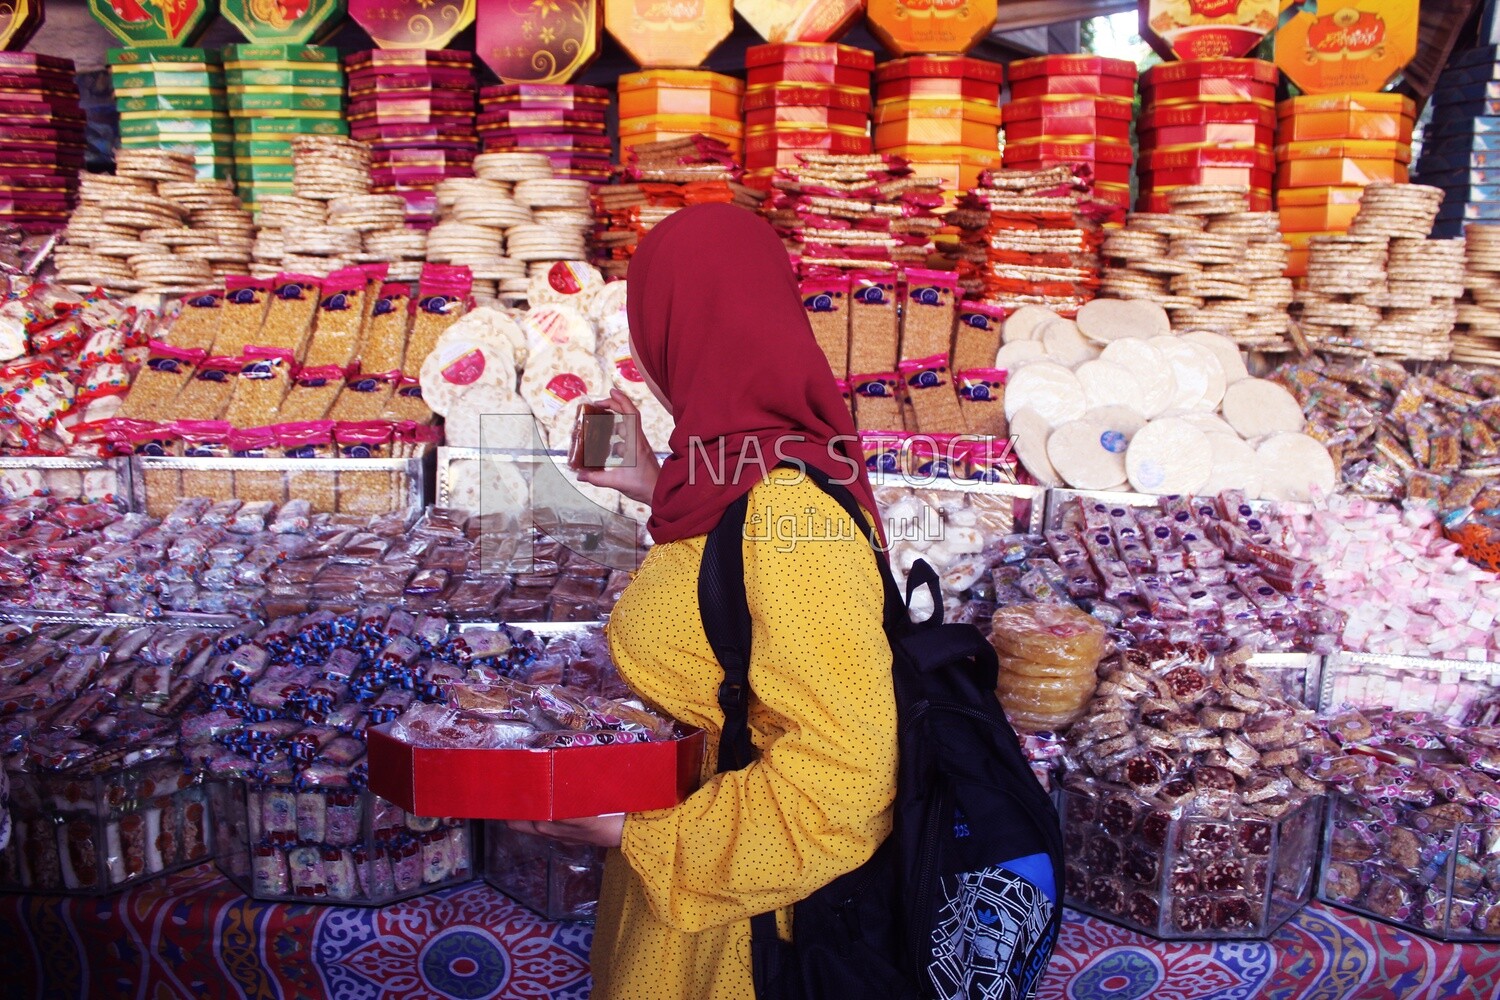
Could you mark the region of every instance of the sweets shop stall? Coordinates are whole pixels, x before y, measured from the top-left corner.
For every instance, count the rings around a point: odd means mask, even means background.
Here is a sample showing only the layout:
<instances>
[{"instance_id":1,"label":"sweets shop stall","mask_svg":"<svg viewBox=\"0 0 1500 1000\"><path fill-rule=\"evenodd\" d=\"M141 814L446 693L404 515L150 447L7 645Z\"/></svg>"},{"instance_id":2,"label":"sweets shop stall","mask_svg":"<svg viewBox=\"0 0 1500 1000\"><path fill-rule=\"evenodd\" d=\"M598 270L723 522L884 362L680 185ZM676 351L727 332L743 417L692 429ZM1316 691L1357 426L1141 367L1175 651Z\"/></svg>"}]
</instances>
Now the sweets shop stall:
<instances>
[{"instance_id":1,"label":"sweets shop stall","mask_svg":"<svg viewBox=\"0 0 1500 1000\"><path fill-rule=\"evenodd\" d=\"M613 670L601 625L649 546L644 507L577 483L570 449L585 401L622 390L658 445L672 428L630 359L622 279L640 235L684 205L721 201L761 213L785 241L813 332L857 425L900 574L923 557L939 570L944 615L989 631L1002 663L996 689L1060 810L1068 852L1063 934L1041 997L1489 997L1500 991L1500 639L1500 226L1491 165L1500 61L1484 5L1338 0L1311 11L1251 0L1207 19L1147 0L1140 26L1155 55L1137 62L1078 54L1062 29L1022 31L1094 8L973 3L939 15L892 0L670 5L582 2L554 26L502 4L454 5L420 20L401 4L260 5L228 0L155 14L132 5L19 5L0 37L0 750L7 779L0 849L0 972L8 996L585 997L599 854L515 834L502 821L664 808L692 793L703 742L635 701Z\"/></svg>"}]
</instances>

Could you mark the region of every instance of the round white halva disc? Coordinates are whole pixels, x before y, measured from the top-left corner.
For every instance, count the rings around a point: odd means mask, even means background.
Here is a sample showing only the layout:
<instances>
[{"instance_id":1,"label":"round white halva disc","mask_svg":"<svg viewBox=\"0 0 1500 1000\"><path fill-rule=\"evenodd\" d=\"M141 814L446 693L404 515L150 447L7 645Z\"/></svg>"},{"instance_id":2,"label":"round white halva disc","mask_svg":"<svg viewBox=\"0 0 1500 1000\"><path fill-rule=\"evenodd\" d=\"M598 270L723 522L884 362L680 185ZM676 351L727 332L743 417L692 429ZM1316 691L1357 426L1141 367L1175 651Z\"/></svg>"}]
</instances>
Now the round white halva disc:
<instances>
[{"instance_id":1,"label":"round white halva disc","mask_svg":"<svg viewBox=\"0 0 1500 1000\"><path fill-rule=\"evenodd\" d=\"M1052 465L1067 484L1077 489L1090 490L1108 489L1125 479L1125 454L1129 444L1125 437L1104 423L1083 418L1063 424L1051 433L1047 443L1047 455Z\"/></svg>"},{"instance_id":2,"label":"round white halva disc","mask_svg":"<svg viewBox=\"0 0 1500 1000\"><path fill-rule=\"evenodd\" d=\"M1249 376L1243 356L1238 347L1232 340L1219 334L1205 331L1197 331L1182 335L1182 340L1208 348L1217 357L1224 372L1226 384L1232 384Z\"/></svg>"},{"instance_id":3,"label":"round white halva disc","mask_svg":"<svg viewBox=\"0 0 1500 1000\"><path fill-rule=\"evenodd\" d=\"M1319 496L1325 497L1332 493L1336 480L1336 471L1333 460L1326 447L1315 439L1300 433L1282 433L1271 436L1261 443L1257 451L1261 463L1263 497L1270 500L1304 502Z\"/></svg>"},{"instance_id":4,"label":"round white halva disc","mask_svg":"<svg viewBox=\"0 0 1500 1000\"><path fill-rule=\"evenodd\" d=\"M1161 352L1172 372L1176 387L1171 404L1167 409L1178 410L1199 409L1209 392L1211 374L1202 356L1189 345L1173 336L1153 338L1149 343ZM1212 367L1222 378L1222 373L1216 360L1212 360Z\"/></svg>"},{"instance_id":5,"label":"round white halva disc","mask_svg":"<svg viewBox=\"0 0 1500 1000\"><path fill-rule=\"evenodd\" d=\"M1015 413L1023 409L1033 409L1053 427L1082 416L1086 406L1083 390L1076 376L1067 368L1054 362L1041 361L1027 365L1007 380L1005 402L1007 419L1013 419Z\"/></svg>"},{"instance_id":6,"label":"round white halva disc","mask_svg":"<svg viewBox=\"0 0 1500 1000\"><path fill-rule=\"evenodd\" d=\"M1145 300L1095 299L1081 307L1077 316L1077 324L1083 335L1093 341L1103 344L1126 338L1146 339L1171 333L1170 317L1159 304Z\"/></svg>"},{"instance_id":7,"label":"round white halva disc","mask_svg":"<svg viewBox=\"0 0 1500 1000\"><path fill-rule=\"evenodd\" d=\"M1040 341L1023 340L1003 344L998 350L994 366L998 369L1013 373L1028 364L1048 359L1046 350Z\"/></svg>"},{"instance_id":8,"label":"round white halva disc","mask_svg":"<svg viewBox=\"0 0 1500 1000\"><path fill-rule=\"evenodd\" d=\"M1040 484L1050 487L1063 487L1064 482L1051 463L1047 453L1047 443L1052 430L1046 419L1034 410L1022 409L1009 417L1009 427L1018 458L1026 469Z\"/></svg>"},{"instance_id":9,"label":"round white halva disc","mask_svg":"<svg viewBox=\"0 0 1500 1000\"><path fill-rule=\"evenodd\" d=\"M1125 367L1135 375L1140 385L1140 396L1134 405L1148 419L1157 416L1171 407L1176 391L1176 383L1170 366L1164 354L1146 340L1127 339L1112 342L1104 348L1100 359Z\"/></svg>"},{"instance_id":10,"label":"round white halva disc","mask_svg":"<svg viewBox=\"0 0 1500 1000\"><path fill-rule=\"evenodd\" d=\"M1207 376L1207 386L1203 397L1196 406L1197 410L1211 413L1218 409L1227 386L1227 381L1218 357L1208 348L1202 345L1179 339L1177 350L1191 352L1199 358L1201 369Z\"/></svg>"},{"instance_id":11,"label":"round white halva disc","mask_svg":"<svg viewBox=\"0 0 1500 1000\"><path fill-rule=\"evenodd\" d=\"M1086 401L1089 407L1115 406L1134 406L1138 403L1141 393L1140 381L1132 371L1120 365L1101 359L1085 361L1074 372L1083 388Z\"/></svg>"},{"instance_id":12,"label":"round white halva disc","mask_svg":"<svg viewBox=\"0 0 1500 1000\"><path fill-rule=\"evenodd\" d=\"M1213 465L1208 482L1201 488L1204 496L1215 496L1226 490L1239 490L1252 499L1260 497L1262 486L1260 463L1256 450L1233 433L1209 433L1213 456Z\"/></svg>"},{"instance_id":13,"label":"round white halva disc","mask_svg":"<svg viewBox=\"0 0 1500 1000\"><path fill-rule=\"evenodd\" d=\"M1103 423L1113 430L1124 436L1127 442L1133 438L1136 433L1146 425L1147 421L1134 407L1126 405L1108 405L1091 408L1084 414L1084 419Z\"/></svg>"},{"instance_id":14,"label":"round white halva disc","mask_svg":"<svg viewBox=\"0 0 1500 1000\"><path fill-rule=\"evenodd\" d=\"M446 416L445 437L447 442L456 447L474 447L528 449L534 447L535 422L525 401L509 386L483 384L471 387L457 397Z\"/></svg>"},{"instance_id":15,"label":"round white halva disc","mask_svg":"<svg viewBox=\"0 0 1500 1000\"><path fill-rule=\"evenodd\" d=\"M1238 437L1232 426L1217 414L1199 410L1180 412L1173 412L1162 415L1179 418L1197 427L1208 434L1226 434Z\"/></svg>"},{"instance_id":16,"label":"round white halva disc","mask_svg":"<svg viewBox=\"0 0 1500 1000\"><path fill-rule=\"evenodd\" d=\"M1070 320L1060 318L1042 325L1037 331L1037 336L1051 359L1071 368L1098 356L1099 351L1085 340L1079 332L1077 325Z\"/></svg>"},{"instance_id":17,"label":"round white halva disc","mask_svg":"<svg viewBox=\"0 0 1500 1000\"><path fill-rule=\"evenodd\" d=\"M1208 480L1213 466L1212 448L1207 435L1181 419L1165 418L1152 421L1132 438L1126 456L1126 469L1129 482L1136 491L1159 495L1197 493Z\"/></svg>"},{"instance_id":18,"label":"round white halva disc","mask_svg":"<svg viewBox=\"0 0 1500 1000\"><path fill-rule=\"evenodd\" d=\"M1294 396L1280 384L1257 378L1248 378L1236 382L1227 388L1221 406L1223 416L1243 438L1248 440L1278 433L1299 433L1305 424L1305 419L1301 408Z\"/></svg>"},{"instance_id":19,"label":"round white halva disc","mask_svg":"<svg viewBox=\"0 0 1500 1000\"><path fill-rule=\"evenodd\" d=\"M1060 318L1056 312L1041 306L1031 305L1023 305L1006 318L1002 327L1002 343L1008 343L1036 339L1037 330L1044 324Z\"/></svg>"}]
</instances>

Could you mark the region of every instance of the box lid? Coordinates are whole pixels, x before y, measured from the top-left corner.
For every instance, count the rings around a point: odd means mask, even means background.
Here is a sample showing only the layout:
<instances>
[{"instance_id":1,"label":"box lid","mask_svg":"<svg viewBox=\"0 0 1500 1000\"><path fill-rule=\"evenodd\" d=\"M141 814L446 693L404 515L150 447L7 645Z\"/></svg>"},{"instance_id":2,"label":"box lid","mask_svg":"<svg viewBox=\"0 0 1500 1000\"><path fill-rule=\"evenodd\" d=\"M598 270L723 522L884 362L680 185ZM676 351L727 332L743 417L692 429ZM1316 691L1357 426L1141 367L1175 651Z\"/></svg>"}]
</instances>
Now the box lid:
<instances>
[{"instance_id":1,"label":"box lid","mask_svg":"<svg viewBox=\"0 0 1500 1000\"><path fill-rule=\"evenodd\" d=\"M1166 127L1217 124L1251 124L1262 127L1274 128L1276 122L1275 111L1270 107L1262 104L1250 103L1240 104L1228 103L1195 104L1190 103L1161 107L1154 107L1144 113L1139 124L1142 130Z\"/></svg>"},{"instance_id":2,"label":"box lid","mask_svg":"<svg viewBox=\"0 0 1500 1000\"><path fill-rule=\"evenodd\" d=\"M751 46L745 51L745 68L797 62L821 63L871 71L875 69L874 53L866 49L829 42L793 42Z\"/></svg>"},{"instance_id":3,"label":"box lid","mask_svg":"<svg viewBox=\"0 0 1500 1000\"><path fill-rule=\"evenodd\" d=\"M1268 172L1274 169L1274 160L1270 151L1262 146L1245 147L1216 147L1160 150L1149 153L1142 158L1141 167L1152 170L1175 170L1208 167L1236 167Z\"/></svg>"},{"instance_id":4,"label":"box lid","mask_svg":"<svg viewBox=\"0 0 1500 1000\"><path fill-rule=\"evenodd\" d=\"M1070 75L1091 75L1135 78L1138 73L1136 65L1127 60L1087 55L1068 55L1064 54L1034 57L1010 62L1008 68L1011 81L1041 76Z\"/></svg>"},{"instance_id":5,"label":"box lid","mask_svg":"<svg viewBox=\"0 0 1500 1000\"><path fill-rule=\"evenodd\" d=\"M1006 121L1056 118L1091 117L1128 121L1134 117L1134 102L1128 99L1108 96L1085 96L1061 94L1050 94L1013 100L1003 106L1003 113Z\"/></svg>"},{"instance_id":6,"label":"box lid","mask_svg":"<svg viewBox=\"0 0 1500 1000\"><path fill-rule=\"evenodd\" d=\"M961 119L987 125L998 126L1001 122L1001 109L992 103L981 101L918 97L881 102L874 109L873 120L876 125L894 123L910 119Z\"/></svg>"},{"instance_id":7,"label":"box lid","mask_svg":"<svg viewBox=\"0 0 1500 1000\"><path fill-rule=\"evenodd\" d=\"M1099 138L1090 141L1078 142L1061 142L1049 139L1025 140L1007 143L1007 154L1019 159L1033 160L1038 159L1071 162L1100 162L1131 163L1135 157L1129 142Z\"/></svg>"},{"instance_id":8,"label":"box lid","mask_svg":"<svg viewBox=\"0 0 1500 1000\"><path fill-rule=\"evenodd\" d=\"M771 107L790 106L826 107L847 110L858 110L868 114L872 108L869 88L839 87L831 84L791 82L753 86L746 89L742 108L747 112Z\"/></svg>"}]
</instances>

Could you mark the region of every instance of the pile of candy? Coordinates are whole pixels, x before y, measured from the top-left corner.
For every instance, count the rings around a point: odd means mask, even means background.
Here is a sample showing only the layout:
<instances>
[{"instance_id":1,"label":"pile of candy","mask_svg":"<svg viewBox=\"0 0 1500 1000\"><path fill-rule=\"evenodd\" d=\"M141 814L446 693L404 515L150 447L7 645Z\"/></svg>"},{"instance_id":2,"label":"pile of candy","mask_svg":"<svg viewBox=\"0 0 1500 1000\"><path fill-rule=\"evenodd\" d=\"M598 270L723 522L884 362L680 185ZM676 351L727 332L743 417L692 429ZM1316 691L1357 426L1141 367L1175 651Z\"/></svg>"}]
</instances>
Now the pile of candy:
<instances>
[{"instance_id":1,"label":"pile of candy","mask_svg":"<svg viewBox=\"0 0 1500 1000\"><path fill-rule=\"evenodd\" d=\"M195 696L213 648L213 632L168 627L108 628L9 625L0 637L0 753L12 783L14 838L0 857L0 887L82 893L106 890L199 861L209 854L203 793L176 749L175 708Z\"/></svg>"},{"instance_id":2,"label":"pile of candy","mask_svg":"<svg viewBox=\"0 0 1500 1000\"><path fill-rule=\"evenodd\" d=\"M1445 937L1494 937L1500 933L1500 857L1494 834L1500 824L1500 729L1492 725L1464 725L1418 712L1361 713L1350 709L1322 726L1325 747L1313 770L1338 792L1319 894L1323 899Z\"/></svg>"},{"instance_id":3,"label":"pile of candy","mask_svg":"<svg viewBox=\"0 0 1500 1000\"><path fill-rule=\"evenodd\" d=\"M1420 501L1445 511L1472 505L1500 502L1500 488L1494 485L1500 459L1500 376L1490 371L1446 364L1428 374L1408 373L1398 362L1385 360L1327 360L1309 358L1280 368L1270 376L1295 394L1307 415L1306 433L1327 444L1341 473L1342 489L1372 498Z\"/></svg>"},{"instance_id":4,"label":"pile of candy","mask_svg":"<svg viewBox=\"0 0 1500 1000\"><path fill-rule=\"evenodd\" d=\"M104 422L117 415L134 372L145 359L147 341L156 323L155 313L128 308L97 293L81 297L57 285L16 277L0 284L0 416L0 452L8 454L67 454L97 456L110 454L104 434Z\"/></svg>"},{"instance_id":5,"label":"pile of candy","mask_svg":"<svg viewBox=\"0 0 1500 1000\"><path fill-rule=\"evenodd\" d=\"M1456 543L1445 539L1431 509L1407 510L1365 499L1334 497L1325 510L1289 514L1282 531L1284 546L1297 560L1320 566L1324 601L1347 616L1341 632L1340 648L1361 652L1434 657L1473 661L1500 660L1500 636L1494 625L1500 618L1500 577L1467 561Z\"/></svg>"},{"instance_id":6,"label":"pile of candy","mask_svg":"<svg viewBox=\"0 0 1500 1000\"><path fill-rule=\"evenodd\" d=\"M157 617L169 613L257 615L274 618L321 609L344 611L373 603L394 604L414 614L440 614L475 620L596 620L610 609L630 577L609 565L634 565L622 554L635 552L635 532L618 539L597 535L572 538L569 547L504 519L471 518L464 513L434 508L415 518L407 514L361 517L312 513L306 500L281 505L185 499L161 522L141 514L123 513L112 504L32 497L0 503L0 605L47 611L104 611Z\"/></svg>"},{"instance_id":7,"label":"pile of candy","mask_svg":"<svg viewBox=\"0 0 1500 1000\"><path fill-rule=\"evenodd\" d=\"M993 574L993 601L999 606L1036 601L1075 602L1108 625L1123 646L1155 639L1201 644L1215 652L1234 650L1333 652L1342 618L1317 597L1316 562L1295 557L1277 543L1277 525L1256 515L1238 494L1227 492L1214 501L1163 496L1155 510L1077 499L1064 508L1060 525L1043 536L1013 535L1000 541L1000 565Z\"/></svg>"}]
</instances>

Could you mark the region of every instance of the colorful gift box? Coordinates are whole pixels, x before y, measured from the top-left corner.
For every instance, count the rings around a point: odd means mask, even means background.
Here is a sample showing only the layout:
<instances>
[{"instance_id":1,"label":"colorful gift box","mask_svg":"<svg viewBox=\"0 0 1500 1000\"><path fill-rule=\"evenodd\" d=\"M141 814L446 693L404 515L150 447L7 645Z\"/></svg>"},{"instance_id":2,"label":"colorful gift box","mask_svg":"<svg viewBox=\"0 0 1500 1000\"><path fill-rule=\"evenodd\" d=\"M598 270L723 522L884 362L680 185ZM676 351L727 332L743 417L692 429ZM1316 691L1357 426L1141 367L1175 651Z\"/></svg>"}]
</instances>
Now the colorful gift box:
<instances>
[{"instance_id":1,"label":"colorful gift box","mask_svg":"<svg viewBox=\"0 0 1500 1000\"><path fill-rule=\"evenodd\" d=\"M739 118L745 86L742 82L732 77L706 71L692 70L653 70L621 75L618 81L618 114L621 119L670 114L695 115L719 118Z\"/></svg>"}]
</instances>

